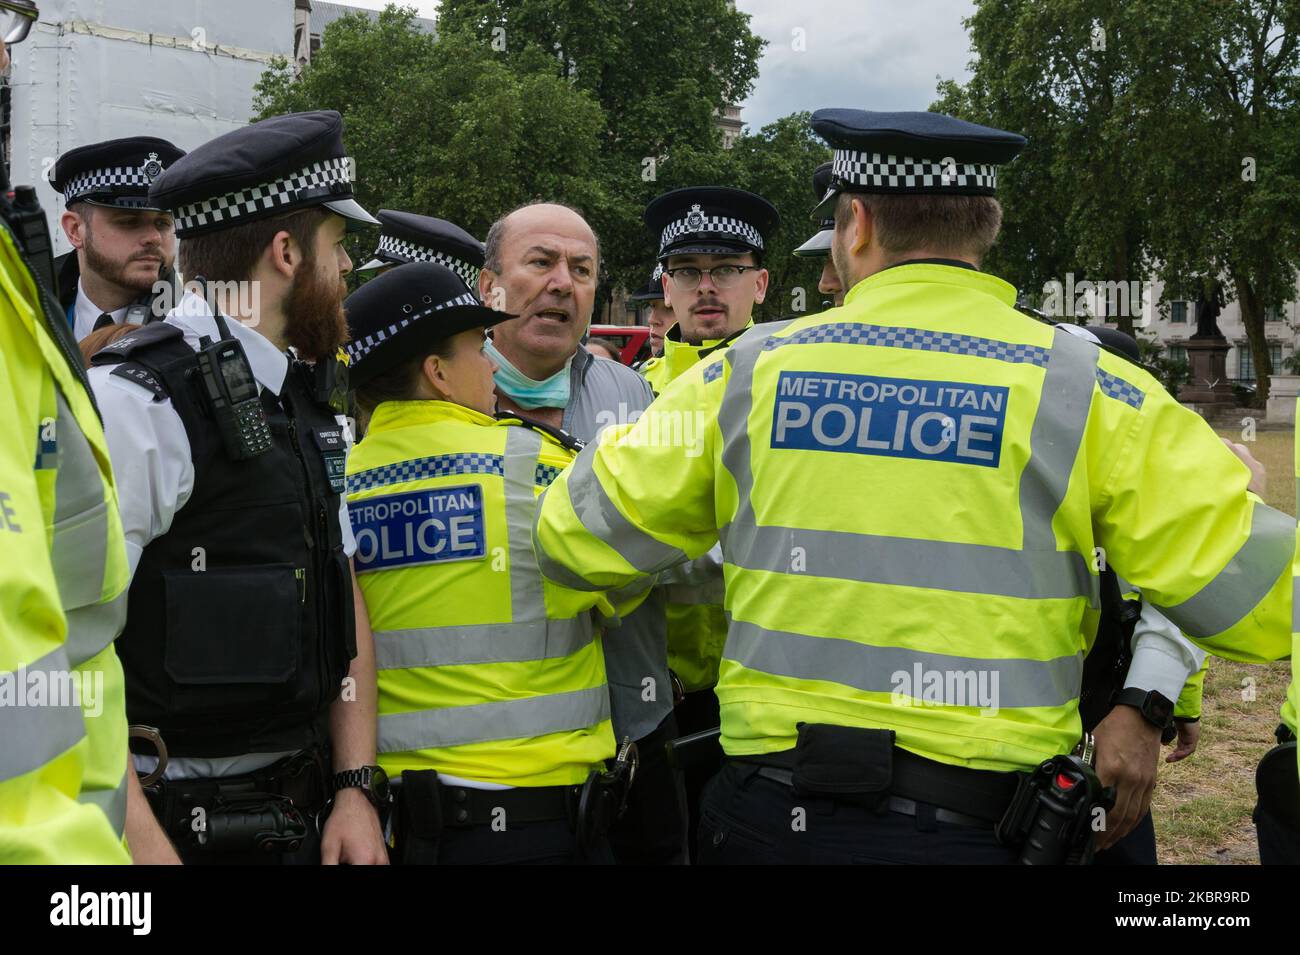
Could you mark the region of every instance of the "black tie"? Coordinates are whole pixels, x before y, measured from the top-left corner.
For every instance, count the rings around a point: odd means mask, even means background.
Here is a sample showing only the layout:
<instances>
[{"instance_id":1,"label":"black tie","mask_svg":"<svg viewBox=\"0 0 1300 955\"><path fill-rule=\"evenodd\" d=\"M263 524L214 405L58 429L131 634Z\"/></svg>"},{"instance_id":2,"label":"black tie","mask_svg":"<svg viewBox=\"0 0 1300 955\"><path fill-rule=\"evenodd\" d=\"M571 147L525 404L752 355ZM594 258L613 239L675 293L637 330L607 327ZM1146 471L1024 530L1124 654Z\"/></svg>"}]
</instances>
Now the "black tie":
<instances>
[{"instance_id":1,"label":"black tie","mask_svg":"<svg viewBox=\"0 0 1300 955\"><path fill-rule=\"evenodd\" d=\"M96 321L93 327L92 331L97 331L104 328L112 326L115 324L113 319L109 313L102 313Z\"/></svg>"}]
</instances>

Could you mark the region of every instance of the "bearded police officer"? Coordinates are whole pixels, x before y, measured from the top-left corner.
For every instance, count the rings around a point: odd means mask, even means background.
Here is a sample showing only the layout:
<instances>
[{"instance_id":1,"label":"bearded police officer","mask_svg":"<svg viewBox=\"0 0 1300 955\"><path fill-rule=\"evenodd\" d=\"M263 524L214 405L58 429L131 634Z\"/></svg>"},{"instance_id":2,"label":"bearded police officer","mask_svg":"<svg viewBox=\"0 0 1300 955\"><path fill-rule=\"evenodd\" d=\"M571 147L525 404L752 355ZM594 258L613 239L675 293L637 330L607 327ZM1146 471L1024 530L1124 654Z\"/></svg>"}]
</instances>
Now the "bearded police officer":
<instances>
[{"instance_id":1,"label":"bearded police officer","mask_svg":"<svg viewBox=\"0 0 1300 955\"><path fill-rule=\"evenodd\" d=\"M166 140L150 137L131 137L77 147L59 156L50 174L53 187L63 195L65 208L60 224L75 251L66 258L58 278L60 299L78 342L99 327L127 322L142 324L159 318L174 304L166 298L177 248L171 213L148 200L150 184L186 153Z\"/></svg>"},{"instance_id":2,"label":"bearded police officer","mask_svg":"<svg viewBox=\"0 0 1300 955\"><path fill-rule=\"evenodd\" d=\"M117 644L126 671L128 716L146 727L136 767L151 773L149 800L186 862L375 862L387 859L375 806L375 673L370 631L349 564L355 547L343 497L348 435L332 360L347 334L342 312L343 278L352 266L341 245L347 227L375 222L353 199L339 113L323 111L274 117L221 136L188 154L153 183L150 201L172 212L182 244L181 266L196 282L166 319L126 336L96 355L90 377L101 407L121 494L121 511L133 577L125 629ZM315 822L335 789L331 812L321 834Z\"/></svg>"},{"instance_id":3,"label":"bearded police officer","mask_svg":"<svg viewBox=\"0 0 1300 955\"><path fill-rule=\"evenodd\" d=\"M401 264L420 261L433 262L448 267L471 289L477 289L478 275L484 260L484 244L459 226L444 219L395 210L380 210L377 215L381 231L374 257L358 268L356 272L380 272Z\"/></svg>"},{"instance_id":4,"label":"bearded police officer","mask_svg":"<svg viewBox=\"0 0 1300 955\"><path fill-rule=\"evenodd\" d=\"M818 231L792 252L796 256L823 260L823 270L819 280L818 289L822 294L830 296L835 307L843 304L844 290L840 285L830 254L834 228L833 216L817 220ZM833 164L828 162L817 166L813 176L813 193L816 201L820 202L830 188Z\"/></svg>"},{"instance_id":5,"label":"bearded police officer","mask_svg":"<svg viewBox=\"0 0 1300 955\"><path fill-rule=\"evenodd\" d=\"M1294 523L1247 490L1252 475L1199 417L1176 403L1153 377L1095 346L1016 312L1014 288L977 268L997 234L1001 211L993 197L997 170L1025 145L1021 137L933 113L816 112L813 127L835 147L833 185L813 216L835 215L833 261L847 295L844 307L756 329L671 384L654 406L662 413L702 408L710 437L705 454L692 459L645 441L642 421L588 449L544 494L535 531L542 571L565 585L607 589L703 553L722 539L729 629L717 685L727 763L705 793L699 844L704 861L1053 862L1088 858L1094 815L1110 801L1084 753L1076 757L1083 613L1096 600L1096 551L1194 641L1223 656L1260 662L1289 654ZM1048 839L1028 837L1052 818Z\"/></svg>"}]
</instances>

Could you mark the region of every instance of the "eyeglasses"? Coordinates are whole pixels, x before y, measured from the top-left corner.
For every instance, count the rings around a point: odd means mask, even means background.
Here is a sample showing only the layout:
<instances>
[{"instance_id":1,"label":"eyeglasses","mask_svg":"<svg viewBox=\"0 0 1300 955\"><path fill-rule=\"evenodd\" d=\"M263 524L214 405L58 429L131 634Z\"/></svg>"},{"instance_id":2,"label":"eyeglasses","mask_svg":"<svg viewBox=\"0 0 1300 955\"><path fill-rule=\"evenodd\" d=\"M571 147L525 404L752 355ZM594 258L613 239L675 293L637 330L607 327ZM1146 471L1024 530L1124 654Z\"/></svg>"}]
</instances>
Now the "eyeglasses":
<instances>
[{"instance_id":1,"label":"eyeglasses","mask_svg":"<svg viewBox=\"0 0 1300 955\"><path fill-rule=\"evenodd\" d=\"M39 16L39 11L32 0L0 0L0 37L6 45L16 44L25 39Z\"/></svg>"},{"instance_id":2,"label":"eyeglasses","mask_svg":"<svg viewBox=\"0 0 1300 955\"><path fill-rule=\"evenodd\" d=\"M758 270L759 266L721 265L706 269L695 267L683 267L664 270L677 288L683 291L689 291L697 288L703 275L709 275L714 286L719 289L726 289L736 286L745 271Z\"/></svg>"}]
</instances>

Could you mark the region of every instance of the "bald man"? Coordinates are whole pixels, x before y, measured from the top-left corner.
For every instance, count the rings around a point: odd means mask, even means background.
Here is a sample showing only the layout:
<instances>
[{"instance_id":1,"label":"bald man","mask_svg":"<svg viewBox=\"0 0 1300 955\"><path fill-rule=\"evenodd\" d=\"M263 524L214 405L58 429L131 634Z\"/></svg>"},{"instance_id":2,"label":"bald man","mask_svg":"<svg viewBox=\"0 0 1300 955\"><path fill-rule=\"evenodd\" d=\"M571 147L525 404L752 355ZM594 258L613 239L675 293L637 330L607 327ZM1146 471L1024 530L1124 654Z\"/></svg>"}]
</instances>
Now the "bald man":
<instances>
[{"instance_id":1,"label":"bald man","mask_svg":"<svg viewBox=\"0 0 1300 955\"><path fill-rule=\"evenodd\" d=\"M579 345L591 322L599 265L599 239L577 210L558 204L534 203L516 209L490 226L478 289L485 304L518 316L495 326L488 351L496 364L498 407L562 429L585 442L594 443L603 427L635 421L654 398L645 379L619 362L596 359ZM642 606L607 633L604 646L614 732L619 743L625 738L637 742L641 763L625 815L609 835L619 863L646 864L684 862L686 855L685 796L679 777L667 763L664 746L678 735L673 712L674 697L667 661L666 624L661 593L656 589Z\"/></svg>"}]
</instances>

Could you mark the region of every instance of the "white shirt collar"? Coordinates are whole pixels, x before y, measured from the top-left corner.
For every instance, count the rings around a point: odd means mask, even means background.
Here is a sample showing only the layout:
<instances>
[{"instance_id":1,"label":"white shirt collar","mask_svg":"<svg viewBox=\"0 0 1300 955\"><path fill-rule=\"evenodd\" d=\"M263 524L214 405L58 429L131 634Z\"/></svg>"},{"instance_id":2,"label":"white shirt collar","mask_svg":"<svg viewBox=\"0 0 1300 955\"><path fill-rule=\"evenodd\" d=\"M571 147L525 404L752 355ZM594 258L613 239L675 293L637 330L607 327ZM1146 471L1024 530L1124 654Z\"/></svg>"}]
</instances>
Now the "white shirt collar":
<instances>
[{"instance_id":1,"label":"white shirt collar","mask_svg":"<svg viewBox=\"0 0 1300 955\"><path fill-rule=\"evenodd\" d=\"M232 335L242 344L255 378L263 386L278 396L283 386L288 370L288 356L277 348L269 339L237 320L226 316L226 323ZM186 292L165 320L182 330L188 343L197 350L199 336L209 336L214 342L221 337L220 330L205 300L192 292Z\"/></svg>"},{"instance_id":2,"label":"white shirt collar","mask_svg":"<svg viewBox=\"0 0 1300 955\"><path fill-rule=\"evenodd\" d=\"M79 276L78 281L74 315L74 336L77 341L81 341L93 331L96 322L105 311L91 301L85 292L82 280ZM118 309L108 313L115 324L122 324L129 306L124 306Z\"/></svg>"}]
</instances>

